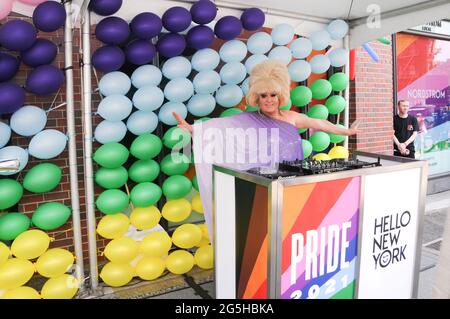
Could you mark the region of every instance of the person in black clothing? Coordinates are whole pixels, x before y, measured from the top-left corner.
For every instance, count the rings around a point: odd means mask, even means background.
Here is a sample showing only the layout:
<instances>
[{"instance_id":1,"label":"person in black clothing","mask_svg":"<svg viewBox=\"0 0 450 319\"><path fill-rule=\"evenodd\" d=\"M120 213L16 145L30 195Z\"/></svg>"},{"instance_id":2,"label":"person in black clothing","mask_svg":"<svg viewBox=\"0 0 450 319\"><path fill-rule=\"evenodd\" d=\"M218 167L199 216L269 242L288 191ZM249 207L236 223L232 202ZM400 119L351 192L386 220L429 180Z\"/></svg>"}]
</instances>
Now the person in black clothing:
<instances>
[{"instance_id":1,"label":"person in black clothing","mask_svg":"<svg viewBox=\"0 0 450 319\"><path fill-rule=\"evenodd\" d=\"M409 102L405 100L399 100L398 103L398 114L394 116L394 134L393 138L394 144L394 155L412 158L415 158L415 154L414 141L417 135L419 129L417 120L415 117L408 115L409 106Z\"/></svg>"}]
</instances>

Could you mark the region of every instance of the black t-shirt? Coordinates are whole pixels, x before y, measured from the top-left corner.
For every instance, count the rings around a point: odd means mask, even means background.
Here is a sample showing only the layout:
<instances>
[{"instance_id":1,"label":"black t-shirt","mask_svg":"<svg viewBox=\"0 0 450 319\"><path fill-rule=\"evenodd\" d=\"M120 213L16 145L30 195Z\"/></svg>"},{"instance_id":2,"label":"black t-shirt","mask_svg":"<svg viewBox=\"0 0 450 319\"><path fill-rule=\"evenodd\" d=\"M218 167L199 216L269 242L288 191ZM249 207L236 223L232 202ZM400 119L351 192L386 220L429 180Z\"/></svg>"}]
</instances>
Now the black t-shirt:
<instances>
[{"instance_id":1,"label":"black t-shirt","mask_svg":"<svg viewBox=\"0 0 450 319\"><path fill-rule=\"evenodd\" d=\"M408 114L407 118L402 118L398 115L394 115L394 125L395 135L400 143L407 141L412 135L414 131L419 131L418 123L417 118L409 115ZM414 152L415 150L414 146L414 142L412 142L406 147L411 151L409 152ZM394 142L394 149L398 151L398 149Z\"/></svg>"}]
</instances>

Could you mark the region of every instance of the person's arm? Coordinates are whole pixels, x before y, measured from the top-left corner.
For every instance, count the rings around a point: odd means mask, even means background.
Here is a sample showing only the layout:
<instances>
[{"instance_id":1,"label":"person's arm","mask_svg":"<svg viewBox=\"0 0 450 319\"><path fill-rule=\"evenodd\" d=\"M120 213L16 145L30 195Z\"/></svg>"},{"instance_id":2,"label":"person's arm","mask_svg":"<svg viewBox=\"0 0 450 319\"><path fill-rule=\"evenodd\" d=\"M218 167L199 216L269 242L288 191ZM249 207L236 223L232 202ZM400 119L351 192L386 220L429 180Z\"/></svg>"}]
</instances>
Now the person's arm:
<instances>
[{"instance_id":1,"label":"person's arm","mask_svg":"<svg viewBox=\"0 0 450 319\"><path fill-rule=\"evenodd\" d=\"M402 144L405 144L405 148L414 141L417 136L417 131L414 131L410 138Z\"/></svg>"},{"instance_id":2,"label":"person's arm","mask_svg":"<svg viewBox=\"0 0 450 319\"><path fill-rule=\"evenodd\" d=\"M394 130L393 136L393 140L394 142L401 154L404 154L406 150L406 146L405 143L400 143L398 139L395 135L395 131Z\"/></svg>"},{"instance_id":3,"label":"person's arm","mask_svg":"<svg viewBox=\"0 0 450 319\"><path fill-rule=\"evenodd\" d=\"M311 118L303 114L292 111L291 116L294 116L295 120L295 126L298 128L311 128L328 133L348 136L356 134L359 132L358 126L359 126L362 120L357 120L351 125L349 129L339 127L330 122L326 120L317 119Z\"/></svg>"},{"instance_id":4,"label":"person's arm","mask_svg":"<svg viewBox=\"0 0 450 319\"><path fill-rule=\"evenodd\" d=\"M182 117L175 112L172 112L172 114L178 123L177 127L189 132L190 133L192 134L193 133L193 129L192 125L188 124Z\"/></svg>"}]
</instances>

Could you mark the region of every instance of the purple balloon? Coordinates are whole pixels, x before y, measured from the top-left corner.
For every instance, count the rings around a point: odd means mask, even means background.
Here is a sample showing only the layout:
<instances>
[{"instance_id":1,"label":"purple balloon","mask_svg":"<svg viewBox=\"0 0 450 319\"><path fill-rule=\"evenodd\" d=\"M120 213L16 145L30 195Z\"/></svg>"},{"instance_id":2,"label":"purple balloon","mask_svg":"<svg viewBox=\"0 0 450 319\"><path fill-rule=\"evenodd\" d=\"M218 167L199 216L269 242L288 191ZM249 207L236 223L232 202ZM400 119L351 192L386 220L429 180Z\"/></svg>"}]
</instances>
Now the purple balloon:
<instances>
[{"instance_id":1,"label":"purple balloon","mask_svg":"<svg viewBox=\"0 0 450 319\"><path fill-rule=\"evenodd\" d=\"M148 12L144 12L139 14L133 18L130 24L131 32L137 37L144 40L149 40L157 35L161 32L162 28L162 22L159 16L153 13Z\"/></svg>"},{"instance_id":2,"label":"purple balloon","mask_svg":"<svg viewBox=\"0 0 450 319\"><path fill-rule=\"evenodd\" d=\"M183 36L175 33L169 33L159 38L157 45L157 50L163 57L169 58L181 55L186 47L186 42Z\"/></svg>"},{"instance_id":3,"label":"purple balloon","mask_svg":"<svg viewBox=\"0 0 450 319\"><path fill-rule=\"evenodd\" d=\"M182 7L177 6L169 8L163 15L162 18L162 22L165 29L174 33L183 31L190 26L192 20L190 12L186 9Z\"/></svg>"},{"instance_id":4,"label":"purple balloon","mask_svg":"<svg viewBox=\"0 0 450 319\"><path fill-rule=\"evenodd\" d=\"M262 27L265 21L265 17L264 13L261 9L257 8L249 8L245 10L244 11L241 16L241 21L244 29L251 31L257 30L258 29Z\"/></svg>"},{"instance_id":5,"label":"purple balloon","mask_svg":"<svg viewBox=\"0 0 450 319\"><path fill-rule=\"evenodd\" d=\"M7 22L0 27L0 44L4 47L10 50L15 51L23 51L29 49L33 45L36 40L36 36L37 32L34 26L26 21L18 20L12 20Z\"/></svg>"},{"instance_id":6,"label":"purple balloon","mask_svg":"<svg viewBox=\"0 0 450 319\"><path fill-rule=\"evenodd\" d=\"M7 81L13 78L16 74L19 68L20 63L17 58L11 55L6 53L0 52L0 82L2 82Z\"/></svg>"},{"instance_id":7,"label":"purple balloon","mask_svg":"<svg viewBox=\"0 0 450 319\"><path fill-rule=\"evenodd\" d=\"M241 20L233 16L225 16L218 20L218 21L215 26L214 31L217 37L224 40L230 40L234 39L238 36L239 36L242 30L242 25Z\"/></svg>"},{"instance_id":8,"label":"purple balloon","mask_svg":"<svg viewBox=\"0 0 450 319\"><path fill-rule=\"evenodd\" d=\"M25 92L21 87L14 83L10 83L6 82L7 83L0 83L0 114L7 114L12 113L22 107L25 101Z\"/></svg>"},{"instance_id":9,"label":"purple balloon","mask_svg":"<svg viewBox=\"0 0 450 319\"><path fill-rule=\"evenodd\" d=\"M92 57L92 63L95 68L105 73L114 71L118 70L122 67L125 62L125 54L119 47L107 45L100 48L95 51Z\"/></svg>"},{"instance_id":10,"label":"purple balloon","mask_svg":"<svg viewBox=\"0 0 450 319\"><path fill-rule=\"evenodd\" d=\"M103 16L107 16L112 15L118 11L121 8L122 4L122 0L91 0L89 4L89 9L93 11L97 14Z\"/></svg>"},{"instance_id":11,"label":"purple balloon","mask_svg":"<svg viewBox=\"0 0 450 319\"><path fill-rule=\"evenodd\" d=\"M128 44L126 51L126 57L129 62L136 65L143 65L151 62L154 57L156 53L155 47L150 41L146 40L137 39Z\"/></svg>"},{"instance_id":12,"label":"purple balloon","mask_svg":"<svg viewBox=\"0 0 450 319\"><path fill-rule=\"evenodd\" d=\"M37 95L48 95L57 92L65 80L64 73L58 68L52 65L42 65L33 70L28 76L26 83L25 89L30 92Z\"/></svg>"},{"instance_id":13,"label":"purple balloon","mask_svg":"<svg viewBox=\"0 0 450 319\"><path fill-rule=\"evenodd\" d=\"M198 25L189 30L186 37L187 46L198 50L210 47L212 44L214 40L214 33L209 27L202 25Z\"/></svg>"},{"instance_id":14,"label":"purple balloon","mask_svg":"<svg viewBox=\"0 0 450 319\"><path fill-rule=\"evenodd\" d=\"M36 67L40 65L50 64L55 58L58 50L56 44L55 44L49 40L45 39L37 39L33 46L29 49L21 53L23 63L31 67Z\"/></svg>"},{"instance_id":15,"label":"purple balloon","mask_svg":"<svg viewBox=\"0 0 450 319\"><path fill-rule=\"evenodd\" d=\"M118 17L107 17L98 23L96 27L95 33L97 38L104 43L114 45L120 45L127 41L130 34L128 23L124 20Z\"/></svg>"},{"instance_id":16,"label":"purple balloon","mask_svg":"<svg viewBox=\"0 0 450 319\"><path fill-rule=\"evenodd\" d=\"M66 12L64 6L60 3L53 1L47 1L38 5L35 9L33 13L33 22L37 29L46 32L52 32L57 30L62 27L65 23L66 17Z\"/></svg>"},{"instance_id":17,"label":"purple balloon","mask_svg":"<svg viewBox=\"0 0 450 319\"><path fill-rule=\"evenodd\" d=\"M199 1L192 5L192 6L190 10L191 15L194 22L198 24L205 24L209 23L215 19L217 12L217 8L216 6L213 2L209 1Z\"/></svg>"}]
</instances>

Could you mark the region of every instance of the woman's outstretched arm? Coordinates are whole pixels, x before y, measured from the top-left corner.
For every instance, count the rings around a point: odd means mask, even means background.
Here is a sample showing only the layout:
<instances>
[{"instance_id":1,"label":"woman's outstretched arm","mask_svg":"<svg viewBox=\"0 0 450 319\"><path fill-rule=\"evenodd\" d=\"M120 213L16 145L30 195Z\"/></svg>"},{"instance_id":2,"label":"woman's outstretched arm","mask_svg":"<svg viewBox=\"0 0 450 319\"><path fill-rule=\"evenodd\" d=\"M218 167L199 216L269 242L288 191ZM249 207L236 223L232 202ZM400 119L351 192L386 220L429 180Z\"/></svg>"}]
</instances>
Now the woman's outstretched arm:
<instances>
[{"instance_id":1,"label":"woman's outstretched arm","mask_svg":"<svg viewBox=\"0 0 450 319\"><path fill-rule=\"evenodd\" d=\"M361 123L361 120L356 120L348 129L337 126L330 122L326 120L310 118L303 114L291 111L289 115L294 117L295 121L295 126L298 128L311 128L328 133L348 136L357 134L361 130L358 128Z\"/></svg>"},{"instance_id":2,"label":"woman's outstretched arm","mask_svg":"<svg viewBox=\"0 0 450 319\"><path fill-rule=\"evenodd\" d=\"M177 127L178 127L187 131L192 134L193 133L193 129L192 125L188 124L182 117L175 112L172 112L172 114L178 123Z\"/></svg>"}]
</instances>

